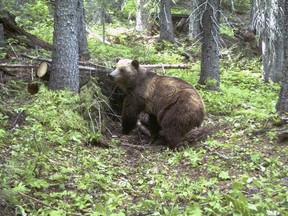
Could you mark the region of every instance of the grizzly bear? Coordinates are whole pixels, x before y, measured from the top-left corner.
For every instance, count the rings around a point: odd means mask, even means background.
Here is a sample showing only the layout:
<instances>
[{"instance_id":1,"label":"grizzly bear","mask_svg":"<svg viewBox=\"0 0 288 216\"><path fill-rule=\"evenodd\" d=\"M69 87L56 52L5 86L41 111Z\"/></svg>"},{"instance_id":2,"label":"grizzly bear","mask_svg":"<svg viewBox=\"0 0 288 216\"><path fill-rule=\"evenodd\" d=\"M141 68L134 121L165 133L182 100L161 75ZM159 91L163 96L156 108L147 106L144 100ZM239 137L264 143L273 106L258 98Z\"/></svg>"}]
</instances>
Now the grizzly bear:
<instances>
[{"instance_id":1,"label":"grizzly bear","mask_svg":"<svg viewBox=\"0 0 288 216\"><path fill-rule=\"evenodd\" d=\"M128 134L136 126L139 114L142 112L149 114L149 122L151 134L155 138L159 137L171 148L179 148L182 144L182 137L194 128L201 126L205 115L205 111L204 104L201 97L195 88L186 82L176 77L163 76L141 66L137 60L121 59L116 64L115 70L108 74L108 77L116 83L126 94L123 104L122 115L122 134Z\"/></svg>"}]
</instances>

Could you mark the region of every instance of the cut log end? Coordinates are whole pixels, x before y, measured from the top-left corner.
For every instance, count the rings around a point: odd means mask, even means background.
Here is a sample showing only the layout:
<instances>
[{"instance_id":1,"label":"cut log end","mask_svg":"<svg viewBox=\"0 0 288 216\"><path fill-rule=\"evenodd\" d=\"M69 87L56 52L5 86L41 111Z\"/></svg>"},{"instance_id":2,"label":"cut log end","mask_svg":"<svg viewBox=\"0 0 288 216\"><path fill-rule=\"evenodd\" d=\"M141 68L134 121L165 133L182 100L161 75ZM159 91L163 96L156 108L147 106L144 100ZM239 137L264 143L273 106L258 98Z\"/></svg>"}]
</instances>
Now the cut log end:
<instances>
[{"instance_id":1,"label":"cut log end","mask_svg":"<svg viewBox=\"0 0 288 216\"><path fill-rule=\"evenodd\" d=\"M48 69L48 64L46 62L42 62L39 66L37 70L37 77L41 78L42 77L45 75Z\"/></svg>"}]
</instances>

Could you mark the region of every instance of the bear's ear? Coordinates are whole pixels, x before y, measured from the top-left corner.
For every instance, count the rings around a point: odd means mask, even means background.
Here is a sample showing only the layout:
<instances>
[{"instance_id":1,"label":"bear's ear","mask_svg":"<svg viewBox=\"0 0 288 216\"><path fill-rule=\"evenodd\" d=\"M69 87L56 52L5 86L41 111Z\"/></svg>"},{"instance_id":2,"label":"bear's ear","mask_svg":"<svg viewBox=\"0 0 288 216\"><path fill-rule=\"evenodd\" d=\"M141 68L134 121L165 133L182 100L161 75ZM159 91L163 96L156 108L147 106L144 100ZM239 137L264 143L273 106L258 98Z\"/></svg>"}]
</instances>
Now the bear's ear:
<instances>
[{"instance_id":1,"label":"bear's ear","mask_svg":"<svg viewBox=\"0 0 288 216\"><path fill-rule=\"evenodd\" d=\"M136 60L134 60L130 63L138 70L139 68L139 62Z\"/></svg>"},{"instance_id":2,"label":"bear's ear","mask_svg":"<svg viewBox=\"0 0 288 216\"><path fill-rule=\"evenodd\" d=\"M116 57L115 62L118 63L121 59L121 57Z\"/></svg>"}]
</instances>

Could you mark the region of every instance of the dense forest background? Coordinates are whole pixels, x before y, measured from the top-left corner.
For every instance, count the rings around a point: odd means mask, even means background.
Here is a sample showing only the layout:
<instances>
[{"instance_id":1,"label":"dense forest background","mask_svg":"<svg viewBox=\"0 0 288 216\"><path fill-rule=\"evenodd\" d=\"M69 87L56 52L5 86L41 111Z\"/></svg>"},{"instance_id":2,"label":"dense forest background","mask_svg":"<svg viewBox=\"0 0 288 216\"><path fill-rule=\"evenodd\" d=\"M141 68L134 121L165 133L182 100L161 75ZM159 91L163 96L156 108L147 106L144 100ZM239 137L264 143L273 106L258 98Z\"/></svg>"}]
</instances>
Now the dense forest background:
<instances>
[{"instance_id":1,"label":"dense forest background","mask_svg":"<svg viewBox=\"0 0 288 216\"><path fill-rule=\"evenodd\" d=\"M200 1L140 0L0 0L0 211L0 215L245 215L288 215L288 167L287 126L288 56L286 51L288 42L288 3L283 0ZM109 81L106 75L114 67L116 57L137 59L146 67L152 67L159 73L184 79L197 89L205 102L206 116L203 126L190 132L185 139L185 149L178 151L150 143L149 131L139 122L132 134L125 136L121 134L121 110L124 94Z\"/></svg>"}]
</instances>

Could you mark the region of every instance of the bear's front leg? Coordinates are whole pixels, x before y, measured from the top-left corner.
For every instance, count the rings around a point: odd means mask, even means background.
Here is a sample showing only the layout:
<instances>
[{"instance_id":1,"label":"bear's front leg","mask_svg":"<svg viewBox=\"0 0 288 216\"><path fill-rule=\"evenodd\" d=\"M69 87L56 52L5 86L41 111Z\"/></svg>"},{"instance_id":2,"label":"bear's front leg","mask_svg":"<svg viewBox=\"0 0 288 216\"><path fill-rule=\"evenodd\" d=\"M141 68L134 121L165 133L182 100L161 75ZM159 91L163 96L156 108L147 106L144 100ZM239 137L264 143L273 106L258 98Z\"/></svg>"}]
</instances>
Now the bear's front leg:
<instances>
[{"instance_id":1,"label":"bear's front leg","mask_svg":"<svg viewBox=\"0 0 288 216\"><path fill-rule=\"evenodd\" d=\"M137 101L137 100L132 97L126 97L123 103L122 116L122 133L125 134L129 134L136 126L138 119L138 115L141 113L139 104Z\"/></svg>"}]
</instances>

